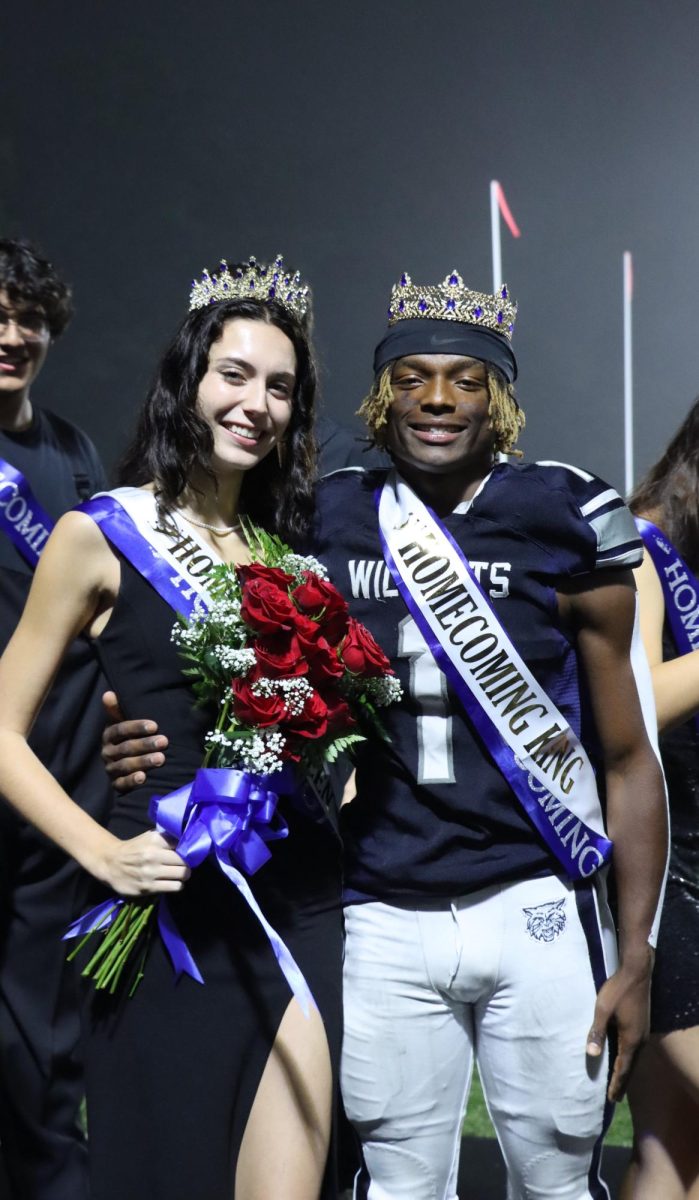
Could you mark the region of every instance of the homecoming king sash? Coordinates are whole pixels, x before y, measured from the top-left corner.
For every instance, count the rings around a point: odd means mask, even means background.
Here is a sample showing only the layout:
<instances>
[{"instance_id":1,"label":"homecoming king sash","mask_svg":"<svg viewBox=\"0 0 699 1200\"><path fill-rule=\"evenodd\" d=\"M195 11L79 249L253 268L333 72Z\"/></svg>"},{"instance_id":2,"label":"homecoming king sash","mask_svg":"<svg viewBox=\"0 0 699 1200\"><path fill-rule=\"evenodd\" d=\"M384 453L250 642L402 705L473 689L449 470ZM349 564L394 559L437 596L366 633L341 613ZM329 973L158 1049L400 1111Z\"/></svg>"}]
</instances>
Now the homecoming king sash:
<instances>
[{"instance_id":1,"label":"homecoming king sash","mask_svg":"<svg viewBox=\"0 0 699 1200\"><path fill-rule=\"evenodd\" d=\"M162 797L152 797L150 813L158 831L169 837L179 855L192 869L211 856L251 909L266 934L284 976L306 1016L314 1002L308 984L284 941L264 916L241 871L251 875L271 857L266 843L288 836L288 826L277 810L279 792L294 788L288 772L282 771L279 776L262 776L231 768L200 768L191 784ZM218 560L196 533L182 530L173 514L165 527L159 522L154 494L138 488L121 488L95 496L78 507L96 522L104 535L177 613L189 619L195 608L208 609L205 577ZM170 956L178 978L183 972L202 984L204 979L178 930L165 896L158 903L158 923L161 936ZM97 906L71 925L63 940L106 929L115 920L124 901L114 897Z\"/></svg>"},{"instance_id":2,"label":"homecoming king sash","mask_svg":"<svg viewBox=\"0 0 699 1200\"><path fill-rule=\"evenodd\" d=\"M54 522L35 498L26 477L9 463L0 458L0 528L12 541L30 566L35 568L44 545L54 527Z\"/></svg>"},{"instance_id":3,"label":"homecoming king sash","mask_svg":"<svg viewBox=\"0 0 699 1200\"><path fill-rule=\"evenodd\" d=\"M646 519L635 517L636 525L656 569L662 589L666 613L672 637L679 655L683 655L699 648L699 581L673 546L658 527ZM699 715L695 715L693 722L699 733Z\"/></svg>"},{"instance_id":4,"label":"homecoming king sash","mask_svg":"<svg viewBox=\"0 0 699 1200\"><path fill-rule=\"evenodd\" d=\"M438 518L394 471L375 495L384 555L394 580L431 653L448 680L491 755L541 836L572 879L589 877L611 858L612 843L607 839L592 765L579 739L524 662L500 622L464 555Z\"/></svg>"}]
</instances>

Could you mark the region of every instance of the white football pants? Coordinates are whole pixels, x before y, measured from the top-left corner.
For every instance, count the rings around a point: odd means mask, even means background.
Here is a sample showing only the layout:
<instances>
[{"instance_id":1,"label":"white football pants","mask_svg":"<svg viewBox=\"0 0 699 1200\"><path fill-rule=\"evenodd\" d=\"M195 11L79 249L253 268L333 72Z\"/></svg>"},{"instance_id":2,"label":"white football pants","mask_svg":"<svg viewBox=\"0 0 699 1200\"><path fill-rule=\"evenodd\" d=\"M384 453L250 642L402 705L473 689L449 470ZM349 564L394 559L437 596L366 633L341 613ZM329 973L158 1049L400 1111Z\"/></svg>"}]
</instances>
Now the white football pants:
<instances>
[{"instance_id":1,"label":"white football pants","mask_svg":"<svg viewBox=\"0 0 699 1200\"><path fill-rule=\"evenodd\" d=\"M508 1170L508 1200L597 1200L609 1194L598 1173L603 1128L612 1115L605 1103L609 1056L589 1060L584 1052L598 988L617 963L614 933L602 886L572 885L551 876L486 889L469 896L417 908L374 902L352 905L346 910L345 1011L342 1088L346 1110L362 1142L365 1165L355 1184L355 1200L455 1200L460 1143L475 1054L488 1106Z\"/></svg>"}]
</instances>

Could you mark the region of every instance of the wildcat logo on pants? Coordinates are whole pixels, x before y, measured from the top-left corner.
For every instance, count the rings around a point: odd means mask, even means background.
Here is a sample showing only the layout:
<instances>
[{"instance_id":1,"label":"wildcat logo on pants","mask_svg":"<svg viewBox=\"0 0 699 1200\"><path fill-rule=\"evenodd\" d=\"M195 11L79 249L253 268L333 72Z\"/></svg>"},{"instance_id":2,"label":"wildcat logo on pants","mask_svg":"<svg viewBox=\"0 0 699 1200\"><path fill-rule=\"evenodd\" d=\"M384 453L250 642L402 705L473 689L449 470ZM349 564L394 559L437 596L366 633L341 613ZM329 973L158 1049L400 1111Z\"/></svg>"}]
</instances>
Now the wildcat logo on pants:
<instances>
[{"instance_id":1,"label":"wildcat logo on pants","mask_svg":"<svg viewBox=\"0 0 699 1200\"><path fill-rule=\"evenodd\" d=\"M566 915L564 911L565 898L554 902L549 902L533 907L521 909L527 918L527 931L534 940L546 942L551 942L561 934L566 924Z\"/></svg>"}]
</instances>

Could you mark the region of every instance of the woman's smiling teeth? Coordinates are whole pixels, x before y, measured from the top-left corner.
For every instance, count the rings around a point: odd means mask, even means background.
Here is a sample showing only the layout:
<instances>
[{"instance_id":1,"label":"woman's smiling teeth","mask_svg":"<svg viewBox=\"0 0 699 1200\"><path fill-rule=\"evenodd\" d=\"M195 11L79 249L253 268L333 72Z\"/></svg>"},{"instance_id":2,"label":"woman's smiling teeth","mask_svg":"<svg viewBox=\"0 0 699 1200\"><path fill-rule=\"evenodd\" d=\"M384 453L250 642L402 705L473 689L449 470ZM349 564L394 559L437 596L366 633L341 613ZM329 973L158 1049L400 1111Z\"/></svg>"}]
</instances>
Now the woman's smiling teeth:
<instances>
[{"instance_id":1,"label":"woman's smiling teeth","mask_svg":"<svg viewBox=\"0 0 699 1200\"><path fill-rule=\"evenodd\" d=\"M232 423L222 422L223 427L228 432L249 441L255 442L258 441L262 432L251 428Z\"/></svg>"}]
</instances>

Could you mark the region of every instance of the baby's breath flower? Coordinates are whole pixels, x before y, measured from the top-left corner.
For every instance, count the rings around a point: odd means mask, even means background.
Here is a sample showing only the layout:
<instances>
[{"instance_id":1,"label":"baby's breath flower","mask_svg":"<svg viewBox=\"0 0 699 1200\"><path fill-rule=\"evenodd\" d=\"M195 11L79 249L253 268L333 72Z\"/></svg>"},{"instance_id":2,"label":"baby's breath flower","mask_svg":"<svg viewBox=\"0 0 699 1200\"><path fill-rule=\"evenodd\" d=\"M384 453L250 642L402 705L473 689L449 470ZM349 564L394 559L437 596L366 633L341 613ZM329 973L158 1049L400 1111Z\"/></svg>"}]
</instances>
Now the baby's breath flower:
<instances>
[{"instance_id":1,"label":"baby's breath flower","mask_svg":"<svg viewBox=\"0 0 699 1200\"><path fill-rule=\"evenodd\" d=\"M285 679L273 679L265 677L256 681L252 687L253 694L260 696L270 697L276 694L283 696L286 706L287 714L292 716L299 715L303 712L307 698L313 694L313 689L305 677L296 677Z\"/></svg>"},{"instance_id":2,"label":"baby's breath flower","mask_svg":"<svg viewBox=\"0 0 699 1200\"><path fill-rule=\"evenodd\" d=\"M241 750L240 763L241 767L259 774L271 774L282 769L283 765L282 752L285 746L285 737L276 729L258 730L252 739L241 743Z\"/></svg>"},{"instance_id":3,"label":"baby's breath flower","mask_svg":"<svg viewBox=\"0 0 699 1200\"><path fill-rule=\"evenodd\" d=\"M213 649L221 666L233 674L241 677L246 675L256 663L256 656L253 648L235 648L218 643Z\"/></svg>"},{"instance_id":4,"label":"baby's breath flower","mask_svg":"<svg viewBox=\"0 0 699 1200\"><path fill-rule=\"evenodd\" d=\"M227 735L220 730L215 729L207 732L205 736L205 745L207 749L214 745L227 745L229 741Z\"/></svg>"},{"instance_id":5,"label":"baby's breath flower","mask_svg":"<svg viewBox=\"0 0 699 1200\"><path fill-rule=\"evenodd\" d=\"M396 676L373 677L365 681L364 687L367 694L378 707L384 707L400 700L403 694L402 686Z\"/></svg>"},{"instance_id":6,"label":"baby's breath flower","mask_svg":"<svg viewBox=\"0 0 699 1200\"><path fill-rule=\"evenodd\" d=\"M306 572L310 572L322 579L328 579L328 572L324 565L311 556L304 556L290 552L284 556L280 564L282 570L297 577L302 578Z\"/></svg>"}]
</instances>

